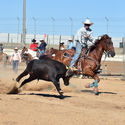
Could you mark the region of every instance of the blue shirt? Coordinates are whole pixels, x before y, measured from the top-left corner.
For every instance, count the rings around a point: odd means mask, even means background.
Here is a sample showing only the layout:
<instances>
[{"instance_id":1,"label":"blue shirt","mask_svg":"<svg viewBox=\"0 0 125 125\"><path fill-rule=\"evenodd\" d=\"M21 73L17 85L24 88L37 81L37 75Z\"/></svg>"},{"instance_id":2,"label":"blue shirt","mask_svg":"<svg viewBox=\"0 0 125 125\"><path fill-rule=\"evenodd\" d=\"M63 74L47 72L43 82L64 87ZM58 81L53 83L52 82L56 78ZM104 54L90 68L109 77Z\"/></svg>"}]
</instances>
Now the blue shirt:
<instances>
[{"instance_id":1,"label":"blue shirt","mask_svg":"<svg viewBox=\"0 0 125 125\"><path fill-rule=\"evenodd\" d=\"M67 49L72 49L74 45L73 46L73 42L70 42Z\"/></svg>"},{"instance_id":2,"label":"blue shirt","mask_svg":"<svg viewBox=\"0 0 125 125\"><path fill-rule=\"evenodd\" d=\"M47 45L45 42L42 42L38 48L40 51L45 50Z\"/></svg>"}]
</instances>

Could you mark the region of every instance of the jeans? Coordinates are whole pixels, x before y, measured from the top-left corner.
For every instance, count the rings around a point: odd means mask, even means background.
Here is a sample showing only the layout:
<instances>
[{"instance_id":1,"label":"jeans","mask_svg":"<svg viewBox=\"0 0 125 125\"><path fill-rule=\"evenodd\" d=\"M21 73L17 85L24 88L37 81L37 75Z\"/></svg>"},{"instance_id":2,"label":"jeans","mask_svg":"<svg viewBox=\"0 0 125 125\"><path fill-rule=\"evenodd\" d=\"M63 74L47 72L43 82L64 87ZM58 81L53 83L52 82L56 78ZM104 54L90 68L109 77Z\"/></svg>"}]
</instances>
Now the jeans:
<instances>
[{"instance_id":1,"label":"jeans","mask_svg":"<svg viewBox=\"0 0 125 125\"><path fill-rule=\"evenodd\" d=\"M42 56L45 52L45 50L41 50L40 52L40 56Z\"/></svg>"},{"instance_id":2,"label":"jeans","mask_svg":"<svg viewBox=\"0 0 125 125\"><path fill-rule=\"evenodd\" d=\"M70 63L70 67L73 67L75 64L80 55L82 51L83 46L78 42L76 44L76 52L72 59L72 61Z\"/></svg>"},{"instance_id":3,"label":"jeans","mask_svg":"<svg viewBox=\"0 0 125 125\"><path fill-rule=\"evenodd\" d=\"M18 67L19 61L17 60L18 61L13 61L12 65L13 63L13 70L16 74L18 71Z\"/></svg>"}]
</instances>

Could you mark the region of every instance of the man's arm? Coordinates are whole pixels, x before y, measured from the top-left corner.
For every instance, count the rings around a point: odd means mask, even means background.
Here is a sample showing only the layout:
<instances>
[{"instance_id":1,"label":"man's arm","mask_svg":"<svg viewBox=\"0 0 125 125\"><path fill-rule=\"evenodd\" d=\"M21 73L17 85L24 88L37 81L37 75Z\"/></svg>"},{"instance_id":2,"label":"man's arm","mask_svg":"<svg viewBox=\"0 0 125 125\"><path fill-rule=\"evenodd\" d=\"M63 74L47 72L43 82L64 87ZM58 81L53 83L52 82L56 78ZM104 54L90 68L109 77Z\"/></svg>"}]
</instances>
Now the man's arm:
<instances>
[{"instance_id":1,"label":"man's arm","mask_svg":"<svg viewBox=\"0 0 125 125\"><path fill-rule=\"evenodd\" d=\"M92 36L93 32L91 31L88 38L90 42L93 42L93 34Z\"/></svg>"},{"instance_id":2,"label":"man's arm","mask_svg":"<svg viewBox=\"0 0 125 125\"><path fill-rule=\"evenodd\" d=\"M82 28L78 30L75 36L75 40L81 42L82 40L82 31L83 33L82 29Z\"/></svg>"}]
</instances>

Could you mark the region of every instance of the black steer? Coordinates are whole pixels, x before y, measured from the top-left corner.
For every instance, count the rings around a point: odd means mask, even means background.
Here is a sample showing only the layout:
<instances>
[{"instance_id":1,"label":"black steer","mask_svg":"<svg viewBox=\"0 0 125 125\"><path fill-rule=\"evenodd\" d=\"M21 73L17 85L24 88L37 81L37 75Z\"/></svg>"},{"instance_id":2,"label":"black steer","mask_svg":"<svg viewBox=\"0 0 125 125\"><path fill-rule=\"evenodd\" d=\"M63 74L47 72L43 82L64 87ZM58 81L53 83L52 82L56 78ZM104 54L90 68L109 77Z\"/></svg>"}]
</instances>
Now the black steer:
<instances>
[{"instance_id":1,"label":"black steer","mask_svg":"<svg viewBox=\"0 0 125 125\"><path fill-rule=\"evenodd\" d=\"M46 56L41 56L39 60L33 60L29 62L26 68L23 73L20 74L16 79L17 82L19 82L21 78L29 74L30 75L29 78L24 80L21 84L19 88L23 86L25 84L31 81L36 79L40 80L41 78L41 80L52 81L54 84L61 97L63 97L63 92L60 87L60 84L59 79L62 78L64 82L64 85L69 85L69 81L70 77L74 74L67 75L69 76L66 75L67 69L65 65L57 61L53 60Z\"/></svg>"}]
</instances>

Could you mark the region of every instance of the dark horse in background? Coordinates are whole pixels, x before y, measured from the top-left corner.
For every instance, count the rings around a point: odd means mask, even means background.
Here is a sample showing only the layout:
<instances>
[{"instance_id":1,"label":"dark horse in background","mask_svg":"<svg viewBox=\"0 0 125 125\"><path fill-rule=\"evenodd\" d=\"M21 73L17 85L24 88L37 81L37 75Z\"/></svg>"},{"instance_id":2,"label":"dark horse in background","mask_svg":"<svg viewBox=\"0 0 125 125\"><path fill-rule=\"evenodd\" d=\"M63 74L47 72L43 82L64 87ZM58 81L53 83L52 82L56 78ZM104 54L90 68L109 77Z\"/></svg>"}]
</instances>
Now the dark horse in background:
<instances>
[{"instance_id":1,"label":"dark horse in background","mask_svg":"<svg viewBox=\"0 0 125 125\"><path fill-rule=\"evenodd\" d=\"M99 73L98 70L99 70L101 65L100 62L101 64L101 59L104 52L107 53L108 56L114 57L115 55L115 53L113 43L111 39L112 38L107 35L107 34L102 36L101 37L101 38L96 40L94 44L95 45L90 46L89 50L89 54L88 52L87 56L83 56L85 55L81 53L81 55L77 61L75 65L78 68L76 69L80 69L81 71L80 73L85 76L89 76L93 78L94 80L94 82L90 84L86 84L86 88L94 87L94 90L95 94L99 94L98 88L98 84L100 80L98 74ZM66 51L64 49L63 51L59 51L55 53L55 56L51 57L54 59L59 61L68 66L69 66L71 59L72 61L72 56L73 56L75 52L73 51L72 55L68 57L65 56ZM84 50L83 51L84 53Z\"/></svg>"}]
</instances>

